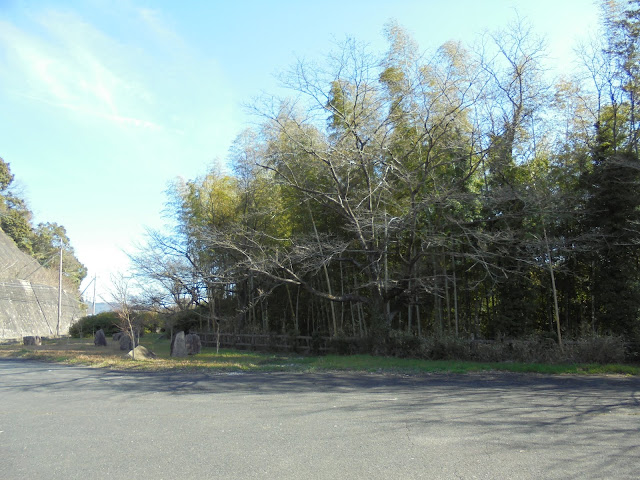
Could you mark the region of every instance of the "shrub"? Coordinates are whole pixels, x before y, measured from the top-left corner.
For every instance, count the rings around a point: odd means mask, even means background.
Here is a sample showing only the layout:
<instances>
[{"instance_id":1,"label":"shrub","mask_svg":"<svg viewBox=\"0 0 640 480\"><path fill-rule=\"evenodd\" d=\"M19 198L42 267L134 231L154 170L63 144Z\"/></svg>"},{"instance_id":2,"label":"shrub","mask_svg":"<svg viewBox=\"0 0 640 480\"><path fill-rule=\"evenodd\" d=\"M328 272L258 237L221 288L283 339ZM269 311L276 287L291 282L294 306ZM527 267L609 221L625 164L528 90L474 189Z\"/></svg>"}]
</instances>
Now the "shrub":
<instances>
[{"instance_id":1,"label":"shrub","mask_svg":"<svg viewBox=\"0 0 640 480\"><path fill-rule=\"evenodd\" d=\"M531 336L523 339L504 340L489 342L478 341L470 343L470 359L485 362L496 362L513 361L527 363L620 363L625 360L625 345L621 337L604 337L594 336L582 337L574 341L564 341L562 350L554 338L546 336Z\"/></svg>"},{"instance_id":2,"label":"shrub","mask_svg":"<svg viewBox=\"0 0 640 480\"><path fill-rule=\"evenodd\" d=\"M147 333L155 333L159 332L161 324L163 323L163 319L161 315L156 312L147 311L136 314L134 318L134 323L142 328L142 332Z\"/></svg>"},{"instance_id":3,"label":"shrub","mask_svg":"<svg viewBox=\"0 0 640 480\"><path fill-rule=\"evenodd\" d=\"M95 331L102 328L107 336L120 331L119 325L120 321L118 314L112 311L108 311L93 315L84 316L74 323L69 330L69 334L74 337L93 335Z\"/></svg>"},{"instance_id":4,"label":"shrub","mask_svg":"<svg viewBox=\"0 0 640 480\"><path fill-rule=\"evenodd\" d=\"M321 353L324 340L321 333L317 331L314 331L311 336L310 349L310 353L314 355L318 355Z\"/></svg>"},{"instance_id":5,"label":"shrub","mask_svg":"<svg viewBox=\"0 0 640 480\"><path fill-rule=\"evenodd\" d=\"M640 343L637 339L631 341L626 344L625 353L625 361L631 363L635 363L640 364Z\"/></svg>"},{"instance_id":6,"label":"shrub","mask_svg":"<svg viewBox=\"0 0 640 480\"><path fill-rule=\"evenodd\" d=\"M200 331L202 326L206 325L210 312L205 308L198 307L193 309L184 310L176 312L165 317L165 320L167 324L172 326L174 332L183 331L186 333Z\"/></svg>"},{"instance_id":7,"label":"shrub","mask_svg":"<svg viewBox=\"0 0 640 480\"><path fill-rule=\"evenodd\" d=\"M574 360L581 363L597 363L601 364L612 363L622 363L625 359L625 344L622 337L614 336L592 336L588 337L584 337L568 345L573 354Z\"/></svg>"},{"instance_id":8,"label":"shrub","mask_svg":"<svg viewBox=\"0 0 640 480\"><path fill-rule=\"evenodd\" d=\"M425 348L425 340L419 337L402 331L391 331L387 340L386 354L392 356L402 358L420 358L424 356Z\"/></svg>"},{"instance_id":9,"label":"shrub","mask_svg":"<svg viewBox=\"0 0 640 480\"><path fill-rule=\"evenodd\" d=\"M503 345L497 342L477 340L479 341L470 341L470 354L472 360L483 362L500 362L505 360L503 350Z\"/></svg>"},{"instance_id":10,"label":"shrub","mask_svg":"<svg viewBox=\"0 0 640 480\"><path fill-rule=\"evenodd\" d=\"M471 349L469 341L453 337L436 337L427 340L423 356L428 359L435 360L467 360L471 359Z\"/></svg>"},{"instance_id":11,"label":"shrub","mask_svg":"<svg viewBox=\"0 0 640 480\"><path fill-rule=\"evenodd\" d=\"M74 337L93 335L98 329L102 328L106 335L109 336L121 331L121 320L117 313L112 311L108 311L93 315L89 315L81 318L69 328L69 334ZM132 322L135 329L138 330L140 335L157 331L162 318L156 312L137 312L132 317Z\"/></svg>"},{"instance_id":12,"label":"shrub","mask_svg":"<svg viewBox=\"0 0 640 480\"><path fill-rule=\"evenodd\" d=\"M340 355L349 355L353 354L358 353L358 346L355 338L351 338L339 335L339 336L331 338L329 342L329 350L334 352Z\"/></svg>"},{"instance_id":13,"label":"shrub","mask_svg":"<svg viewBox=\"0 0 640 480\"><path fill-rule=\"evenodd\" d=\"M519 339L502 339L495 341L483 342L481 341L471 342L470 356L472 360L484 362L499 362L510 361L526 363L558 363L566 361L566 348L564 354L555 340L549 336L535 335Z\"/></svg>"},{"instance_id":14,"label":"shrub","mask_svg":"<svg viewBox=\"0 0 640 480\"><path fill-rule=\"evenodd\" d=\"M267 340L267 350L270 352L278 352L282 350L281 346L281 342L279 338L277 333L270 333Z\"/></svg>"}]
</instances>

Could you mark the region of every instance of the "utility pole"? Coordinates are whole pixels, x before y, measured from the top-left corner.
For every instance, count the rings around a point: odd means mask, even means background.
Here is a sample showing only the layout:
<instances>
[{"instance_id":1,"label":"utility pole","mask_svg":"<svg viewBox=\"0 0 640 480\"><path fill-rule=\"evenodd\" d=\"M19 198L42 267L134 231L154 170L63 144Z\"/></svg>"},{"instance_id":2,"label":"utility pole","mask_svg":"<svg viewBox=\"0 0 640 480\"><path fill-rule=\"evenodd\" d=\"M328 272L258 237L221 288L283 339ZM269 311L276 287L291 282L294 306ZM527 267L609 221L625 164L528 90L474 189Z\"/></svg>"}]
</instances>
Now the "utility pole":
<instances>
[{"instance_id":1,"label":"utility pole","mask_svg":"<svg viewBox=\"0 0 640 480\"><path fill-rule=\"evenodd\" d=\"M62 243L60 247L59 270L59 281L58 304L58 312L56 332L56 336L59 336L62 308L62 262L63 248Z\"/></svg>"},{"instance_id":2,"label":"utility pole","mask_svg":"<svg viewBox=\"0 0 640 480\"><path fill-rule=\"evenodd\" d=\"M92 311L92 315L95 315L96 311L96 280L97 276L98 275L94 274L93 285L93 298Z\"/></svg>"}]
</instances>

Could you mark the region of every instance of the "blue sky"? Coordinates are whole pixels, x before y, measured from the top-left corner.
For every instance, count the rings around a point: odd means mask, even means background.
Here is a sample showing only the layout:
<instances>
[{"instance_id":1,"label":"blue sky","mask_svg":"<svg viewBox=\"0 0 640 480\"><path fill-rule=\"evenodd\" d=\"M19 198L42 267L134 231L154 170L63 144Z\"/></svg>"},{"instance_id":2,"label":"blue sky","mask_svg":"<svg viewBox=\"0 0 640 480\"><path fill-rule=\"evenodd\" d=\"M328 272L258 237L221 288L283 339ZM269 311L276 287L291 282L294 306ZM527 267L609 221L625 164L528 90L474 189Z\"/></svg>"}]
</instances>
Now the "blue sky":
<instances>
[{"instance_id":1,"label":"blue sky","mask_svg":"<svg viewBox=\"0 0 640 480\"><path fill-rule=\"evenodd\" d=\"M513 0L335 1L313 2L291 1L181 1L91 0L78 1L0 0L0 156L9 163L35 216L35 223L51 221L65 226L78 256L88 269L90 278L97 274L99 292L107 292L110 274L128 271L127 253L143 240L145 228L159 228L168 222L162 215L168 183L179 176L190 179L205 173L210 165L224 161L234 137L254 121L242 107L262 92L278 93L277 74L300 58L321 60L335 42L351 36L382 52L386 47L381 29L392 18L414 35L421 49L430 52L449 39L471 44L483 31L501 28L518 15L530 21L536 33L547 38L551 67L570 73L573 48L578 40L598 28L598 6L590 0Z\"/></svg>"}]
</instances>

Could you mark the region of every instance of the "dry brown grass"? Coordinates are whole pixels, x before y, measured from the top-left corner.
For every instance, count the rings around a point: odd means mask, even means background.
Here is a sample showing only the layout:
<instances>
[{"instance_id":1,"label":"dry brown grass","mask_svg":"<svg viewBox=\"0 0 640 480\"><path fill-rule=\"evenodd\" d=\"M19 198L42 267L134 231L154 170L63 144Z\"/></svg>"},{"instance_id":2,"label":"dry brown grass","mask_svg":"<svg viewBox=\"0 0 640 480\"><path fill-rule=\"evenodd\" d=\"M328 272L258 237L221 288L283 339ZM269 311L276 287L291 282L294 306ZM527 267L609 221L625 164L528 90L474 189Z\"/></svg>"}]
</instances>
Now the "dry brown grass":
<instances>
[{"instance_id":1,"label":"dry brown grass","mask_svg":"<svg viewBox=\"0 0 640 480\"><path fill-rule=\"evenodd\" d=\"M141 368L146 361L138 361L134 362L127 356L127 352L120 350L118 343L110 341L106 347L96 347L91 339L61 338L63 339L45 339L42 345L32 345L26 346L19 343L0 345L0 357L22 358L71 364L85 365L94 367L119 368Z\"/></svg>"},{"instance_id":2,"label":"dry brown grass","mask_svg":"<svg viewBox=\"0 0 640 480\"><path fill-rule=\"evenodd\" d=\"M90 338L81 339L73 338L47 339L43 341L43 345L35 346L31 345L27 346L17 343L0 345L0 358L19 358L118 370L163 371L171 370L184 371L239 370L260 369L264 359L263 355L249 352L241 354L227 351L220 351L217 355L213 349L204 349L200 355L183 358L170 357L168 340L160 340L156 334L141 338L141 344L156 354L156 359L134 361L127 356L127 352L120 350L118 342L114 342L108 339L106 347L96 347Z\"/></svg>"}]
</instances>

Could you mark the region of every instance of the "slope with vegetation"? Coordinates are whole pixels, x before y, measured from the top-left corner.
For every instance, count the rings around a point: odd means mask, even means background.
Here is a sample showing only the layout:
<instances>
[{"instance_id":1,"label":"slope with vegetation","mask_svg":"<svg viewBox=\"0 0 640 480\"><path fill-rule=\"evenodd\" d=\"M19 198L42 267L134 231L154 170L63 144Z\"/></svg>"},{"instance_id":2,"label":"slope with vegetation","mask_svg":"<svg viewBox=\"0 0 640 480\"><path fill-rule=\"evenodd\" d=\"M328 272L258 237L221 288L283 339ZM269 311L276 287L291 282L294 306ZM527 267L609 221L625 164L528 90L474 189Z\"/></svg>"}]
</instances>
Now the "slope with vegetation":
<instances>
[{"instance_id":1,"label":"slope with vegetation","mask_svg":"<svg viewBox=\"0 0 640 480\"><path fill-rule=\"evenodd\" d=\"M54 270L59 269L59 253L61 246L63 251L63 273L65 281L68 287L77 290L87 273L85 266L77 259L69 238L64 227L55 223L40 223L34 227L32 223L33 216L24 199L14 192L12 188L14 177L7 162L0 158L0 229L13 240L20 250L34 258L42 265Z\"/></svg>"},{"instance_id":2,"label":"slope with vegetation","mask_svg":"<svg viewBox=\"0 0 640 480\"><path fill-rule=\"evenodd\" d=\"M84 310L79 301L79 286L86 273L86 269L76 258L64 228L54 223L42 223L33 228L31 212L22 198L12 190L13 178L9 164L0 158L0 339L20 337L30 335L41 335L48 336L66 333L71 323L79 318ZM63 252L63 285L61 314L58 322L60 247Z\"/></svg>"}]
</instances>

